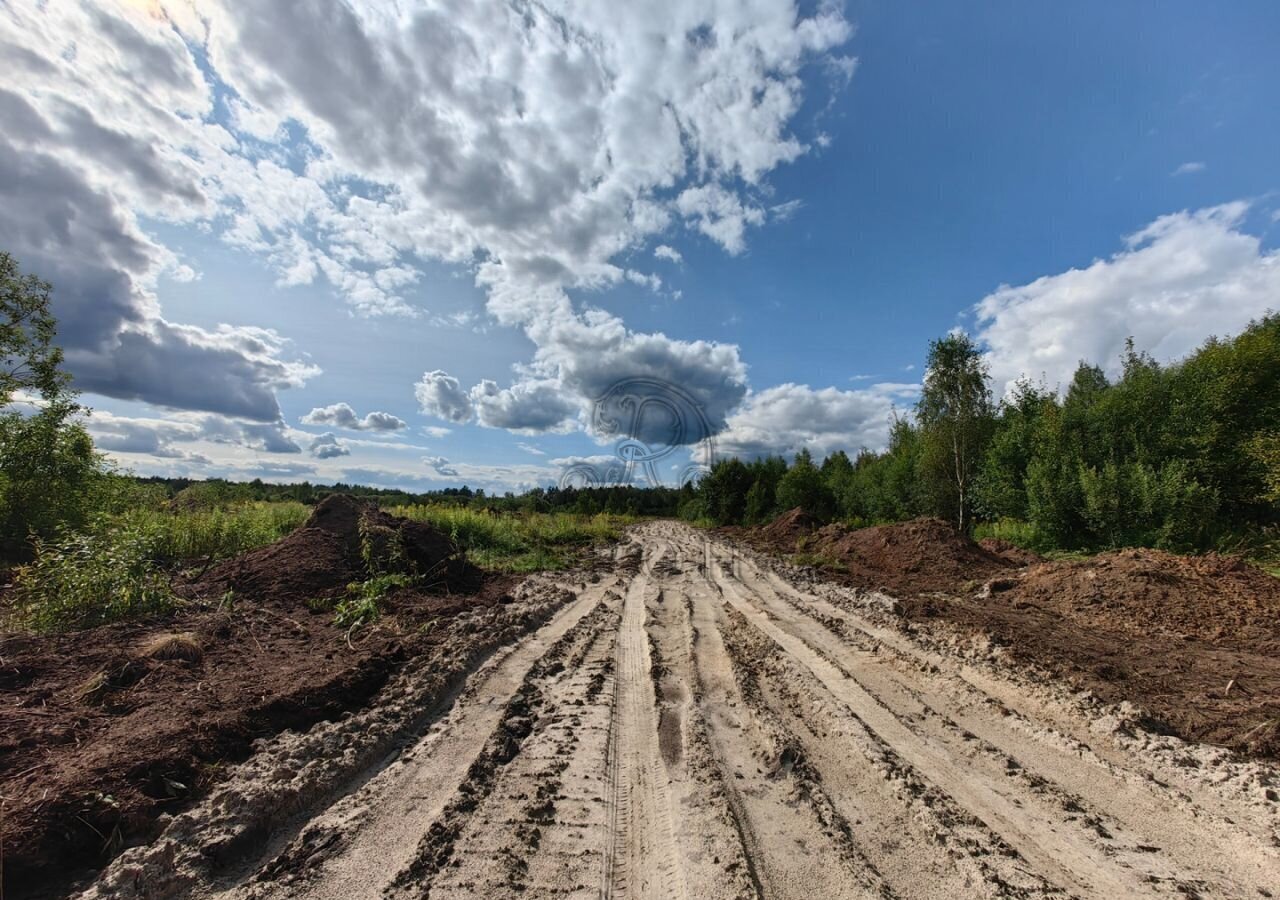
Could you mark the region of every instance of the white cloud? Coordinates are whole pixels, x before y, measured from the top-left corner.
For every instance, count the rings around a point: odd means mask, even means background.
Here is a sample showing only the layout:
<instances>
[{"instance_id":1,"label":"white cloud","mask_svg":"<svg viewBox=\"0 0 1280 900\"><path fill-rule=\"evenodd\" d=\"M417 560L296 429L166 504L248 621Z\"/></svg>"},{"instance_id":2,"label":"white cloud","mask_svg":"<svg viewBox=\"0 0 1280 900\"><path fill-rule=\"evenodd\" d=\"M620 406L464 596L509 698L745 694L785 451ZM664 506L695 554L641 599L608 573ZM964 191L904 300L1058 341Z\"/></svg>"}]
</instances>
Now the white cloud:
<instances>
[{"instance_id":1,"label":"white cloud","mask_svg":"<svg viewBox=\"0 0 1280 900\"><path fill-rule=\"evenodd\" d=\"M580 405L566 394L557 382L552 380L533 380L516 383L511 388L501 389L494 381L484 380L471 389L469 396L478 422L487 427L501 428L521 433L540 433L550 431L563 431L571 427Z\"/></svg>"},{"instance_id":2,"label":"white cloud","mask_svg":"<svg viewBox=\"0 0 1280 900\"><path fill-rule=\"evenodd\" d=\"M1181 176L1200 173L1207 169L1206 163L1199 161L1189 161L1178 166L1170 175L1176 176Z\"/></svg>"},{"instance_id":3,"label":"white cloud","mask_svg":"<svg viewBox=\"0 0 1280 900\"><path fill-rule=\"evenodd\" d=\"M997 385L1007 387L1023 375L1065 388L1080 360L1101 365L1114 375L1127 337L1132 336L1137 346L1163 361L1183 357L1211 335L1239 332L1249 321L1276 307L1280 292L1280 251L1264 251L1258 238L1240 229L1249 206L1239 202L1163 216L1125 240L1125 249L1086 267L1040 278L1025 285L1001 287L977 304L978 337L987 344L992 375Z\"/></svg>"},{"instance_id":4,"label":"white cloud","mask_svg":"<svg viewBox=\"0 0 1280 900\"><path fill-rule=\"evenodd\" d=\"M440 370L424 373L423 377L415 386L415 392L421 411L426 414L461 424L470 421L473 416L473 410L470 398L457 379Z\"/></svg>"},{"instance_id":5,"label":"white cloud","mask_svg":"<svg viewBox=\"0 0 1280 900\"><path fill-rule=\"evenodd\" d=\"M810 149L792 130L807 89L800 70L829 74L838 90L853 64L837 52L853 30L833 3L802 14L791 0L763 0L727 5L709 0L664 0L655 4L586 4L563 0L529 6L490 0L461 4L430 0L402 9L360 0L318 0L304 7L264 0L192 4L170 0L108 8L88 2L19 2L0 11L0 39L12 47L0 111L0 239L59 283L59 313L72 323L67 358L79 377L101 393L273 422L280 417L275 391L300 384L317 369L289 358L281 336L231 327L207 331L165 321L152 287L161 272L185 273L172 251L140 231L137 216L204 228L273 265L283 286L325 281L363 315L425 315L417 300L420 259L471 266L496 321L523 329L538 349L516 385L484 392L482 416L514 415L535 384L546 419L583 403L620 376L666 372L689 386L719 419L745 395L745 370L734 347L633 333L618 319L575 306L567 292L599 289L629 279L658 290L658 277L618 267L613 260L683 221L737 255L745 249L748 230L766 222L767 176ZM423 410L455 423L477 415L461 386L440 371L416 386ZM27 239L32 221L60 223Z\"/></svg>"},{"instance_id":6,"label":"white cloud","mask_svg":"<svg viewBox=\"0 0 1280 900\"><path fill-rule=\"evenodd\" d=\"M360 418L350 405L344 402L339 402L329 406L314 408L299 419L303 424L320 425L330 425L347 429L387 433L403 430L408 426L402 419L389 413L377 411L371 412Z\"/></svg>"},{"instance_id":7,"label":"white cloud","mask_svg":"<svg viewBox=\"0 0 1280 900\"><path fill-rule=\"evenodd\" d=\"M664 244L655 247L653 253L656 258L666 260L670 262L678 264L682 262L683 258L679 251L672 247Z\"/></svg>"},{"instance_id":8,"label":"white cloud","mask_svg":"<svg viewBox=\"0 0 1280 900\"><path fill-rule=\"evenodd\" d=\"M518 442L517 447L526 452L533 455L540 456L546 455L544 451L533 445L522 442Z\"/></svg>"},{"instance_id":9,"label":"white cloud","mask_svg":"<svg viewBox=\"0 0 1280 900\"><path fill-rule=\"evenodd\" d=\"M331 431L318 436L312 441L309 449L312 456L324 460L350 455L350 449L344 444Z\"/></svg>"},{"instance_id":10,"label":"white cloud","mask_svg":"<svg viewBox=\"0 0 1280 900\"><path fill-rule=\"evenodd\" d=\"M895 410L895 400L906 404L918 393L919 385L876 384L872 389L846 391L831 387L815 389L806 385L784 384L751 394L741 408L729 417L727 430L715 439L717 455L754 457L772 454L791 454L805 447L819 459L840 448L852 453L862 447L881 449L887 444L890 423Z\"/></svg>"}]
</instances>

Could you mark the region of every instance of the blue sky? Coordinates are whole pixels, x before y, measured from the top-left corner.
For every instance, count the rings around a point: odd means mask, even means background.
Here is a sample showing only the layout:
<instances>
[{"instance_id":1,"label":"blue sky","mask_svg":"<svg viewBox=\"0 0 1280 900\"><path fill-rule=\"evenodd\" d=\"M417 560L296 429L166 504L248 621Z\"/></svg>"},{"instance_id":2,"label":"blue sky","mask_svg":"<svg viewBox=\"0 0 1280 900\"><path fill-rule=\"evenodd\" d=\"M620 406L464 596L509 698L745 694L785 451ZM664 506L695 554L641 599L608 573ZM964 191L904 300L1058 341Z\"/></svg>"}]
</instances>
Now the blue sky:
<instances>
[{"instance_id":1,"label":"blue sky","mask_svg":"<svg viewBox=\"0 0 1280 900\"><path fill-rule=\"evenodd\" d=\"M651 2L619 14L565 1L528 17L503 4L321 2L305 14L285 4L151 0L86 4L0 3L0 58L11 73L0 104L0 246L53 283L71 369L95 413L89 426L114 459L138 472L441 487L464 482L499 490L552 482L575 459L610 455L610 439L591 424L592 402L617 378L658 377L680 385L704 407L722 455L882 445L890 416L911 406L928 340L960 326L982 341L998 388L1022 374L1057 385L1081 357L1112 365L1127 335L1167 360L1280 304L1280 104L1280 9L1269 3L929 3Z\"/></svg>"}]
</instances>

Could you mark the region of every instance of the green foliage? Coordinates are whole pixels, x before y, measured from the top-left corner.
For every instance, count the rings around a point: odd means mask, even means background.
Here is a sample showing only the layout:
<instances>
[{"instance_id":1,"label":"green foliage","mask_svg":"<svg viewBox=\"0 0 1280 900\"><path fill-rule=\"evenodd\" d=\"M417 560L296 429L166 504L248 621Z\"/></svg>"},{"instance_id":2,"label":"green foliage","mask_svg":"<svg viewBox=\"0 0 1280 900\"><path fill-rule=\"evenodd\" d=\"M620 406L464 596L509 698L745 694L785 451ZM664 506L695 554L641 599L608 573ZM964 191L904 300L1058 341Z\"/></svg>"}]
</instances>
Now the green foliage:
<instances>
[{"instance_id":1,"label":"green foliage","mask_svg":"<svg viewBox=\"0 0 1280 900\"><path fill-rule=\"evenodd\" d=\"M61 368L63 353L53 342L57 326L50 309L51 286L31 274L21 275L16 261L8 253L0 252L0 523L0 554L8 558L27 558L32 538L49 540L65 528L77 528L89 520L103 470L88 433L74 418L81 411L69 386L69 378Z\"/></svg>"},{"instance_id":2,"label":"green foliage","mask_svg":"<svg viewBox=\"0 0 1280 900\"><path fill-rule=\"evenodd\" d=\"M386 572L348 585L347 595L335 605L335 625L351 630L371 623L381 616L383 599L394 591L417 584L418 580L416 576L400 572Z\"/></svg>"},{"instance_id":3,"label":"green foliage","mask_svg":"<svg viewBox=\"0 0 1280 900\"><path fill-rule=\"evenodd\" d=\"M601 514L586 517L569 513L506 513L440 504L393 507L388 510L391 514L426 522L448 534L466 551L469 559L481 566L492 570L519 573L565 568L573 564L579 550L590 546L615 541L621 536L621 529L634 520L624 516Z\"/></svg>"},{"instance_id":4,"label":"green foliage","mask_svg":"<svg viewBox=\"0 0 1280 900\"><path fill-rule=\"evenodd\" d=\"M46 632L71 630L169 612L177 602L170 588L168 578L154 563L152 546L144 535L123 529L110 529L97 533L75 533L51 542L37 540L35 560L18 571L15 587L17 624L37 631Z\"/></svg>"},{"instance_id":5,"label":"green foliage","mask_svg":"<svg viewBox=\"0 0 1280 900\"><path fill-rule=\"evenodd\" d=\"M921 452L917 468L934 512L955 522L964 531L970 522L974 506L973 489L986 447L995 425L995 414L985 361L971 338L961 332L930 342L925 378L916 411L921 434Z\"/></svg>"},{"instance_id":6,"label":"green foliage","mask_svg":"<svg viewBox=\"0 0 1280 900\"><path fill-rule=\"evenodd\" d=\"M139 506L124 512L113 520L116 526L146 537L154 561L163 564L209 562L232 557L280 539L304 522L310 512L306 506L295 502L266 503L258 502L219 507Z\"/></svg>"},{"instance_id":7,"label":"green foliage","mask_svg":"<svg viewBox=\"0 0 1280 900\"><path fill-rule=\"evenodd\" d=\"M829 519L835 513L835 495L821 471L813 462L807 450L802 449L797 454L794 462L780 480L777 489L777 505L784 510L800 507L810 514L821 519Z\"/></svg>"}]
</instances>

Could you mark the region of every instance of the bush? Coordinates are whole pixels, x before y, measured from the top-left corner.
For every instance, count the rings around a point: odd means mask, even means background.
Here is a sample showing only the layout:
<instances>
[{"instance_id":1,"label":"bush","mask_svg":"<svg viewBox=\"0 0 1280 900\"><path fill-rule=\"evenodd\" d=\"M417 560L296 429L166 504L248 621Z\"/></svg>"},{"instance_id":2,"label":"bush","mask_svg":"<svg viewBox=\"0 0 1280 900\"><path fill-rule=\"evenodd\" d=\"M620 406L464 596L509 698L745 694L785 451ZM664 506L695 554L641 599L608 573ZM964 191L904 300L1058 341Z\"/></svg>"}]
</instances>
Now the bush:
<instances>
[{"instance_id":1,"label":"bush","mask_svg":"<svg viewBox=\"0 0 1280 900\"><path fill-rule=\"evenodd\" d=\"M150 541L138 532L112 528L101 533L78 533L50 542L36 540L34 562L18 570L15 586L17 624L41 632L66 631L170 612L177 603L166 575L155 566Z\"/></svg>"}]
</instances>

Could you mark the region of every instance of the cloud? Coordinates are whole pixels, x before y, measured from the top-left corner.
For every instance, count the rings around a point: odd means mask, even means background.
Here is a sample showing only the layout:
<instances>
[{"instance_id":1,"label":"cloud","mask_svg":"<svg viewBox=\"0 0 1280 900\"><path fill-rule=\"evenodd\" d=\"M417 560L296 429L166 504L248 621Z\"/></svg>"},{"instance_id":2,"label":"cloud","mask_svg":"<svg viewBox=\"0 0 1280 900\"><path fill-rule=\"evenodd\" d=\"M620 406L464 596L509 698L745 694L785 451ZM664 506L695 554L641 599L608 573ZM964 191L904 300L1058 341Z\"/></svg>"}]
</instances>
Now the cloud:
<instances>
[{"instance_id":1,"label":"cloud","mask_svg":"<svg viewBox=\"0 0 1280 900\"><path fill-rule=\"evenodd\" d=\"M229 327L207 331L164 320L154 286L165 272L189 278L193 270L138 226L139 217L204 229L272 265L282 286L325 282L360 314L419 316L421 260L470 266L497 323L522 329L535 345L534 357L509 388L482 386L478 412L455 378L435 371L416 386L422 410L451 422L506 421L554 430L619 377L668 373L720 419L746 395L745 370L734 347L630 332L620 321L569 299L629 279L656 289L658 277L619 267L614 260L683 223L737 255L769 217L770 173L810 151L793 126L807 96L825 76L834 91L846 83L853 61L839 52L853 30L834 3L801 10L790 0L725 5L706 0L664 0L655 4L513 5L495 0L464 4L427 0L394 13L364 0L317 0L304 6L259 0L192 4L157 0L148 9L70 3L8 5L0 16L0 39L13 46L0 142L0 238L59 284L60 313L78 334L68 335L68 364L94 391L187 409L207 409L268 424L280 420L274 392L301 384L318 370L290 357L283 337Z\"/></svg>"},{"instance_id":2,"label":"cloud","mask_svg":"<svg viewBox=\"0 0 1280 900\"><path fill-rule=\"evenodd\" d=\"M473 416L473 410L470 398L457 379L440 370L435 370L424 374L422 378L415 386L415 395L423 413L460 424L469 422Z\"/></svg>"},{"instance_id":3,"label":"cloud","mask_svg":"<svg viewBox=\"0 0 1280 900\"><path fill-rule=\"evenodd\" d=\"M731 255L739 255L745 248L746 229L750 225L762 225L765 220L765 211L759 207L744 202L740 196L715 183L688 188L679 195L676 201L676 208L692 226L719 244Z\"/></svg>"},{"instance_id":4,"label":"cloud","mask_svg":"<svg viewBox=\"0 0 1280 900\"><path fill-rule=\"evenodd\" d=\"M521 382L502 390L494 381L484 380L472 388L469 397L478 422L488 427L501 428L521 433L539 433L566 429L578 411L580 405L566 395L558 383L551 380Z\"/></svg>"},{"instance_id":5,"label":"cloud","mask_svg":"<svg viewBox=\"0 0 1280 900\"><path fill-rule=\"evenodd\" d=\"M715 438L716 455L750 458L774 454L790 455L804 447L820 458L840 449L851 452L863 447L880 449L887 445L890 424L895 411L895 401L908 402L918 393L919 385L879 384L870 389L846 391L831 387L815 389L808 386L787 383L752 394L738 411L729 417L727 430Z\"/></svg>"},{"instance_id":6,"label":"cloud","mask_svg":"<svg viewBox=\"0 0 1280 900\"><path fill-rule=\"evenodd\" d=\"M985 342L993 380L1006 388L1023 375L1065 388L1081 359L1116 373L1126 337L1133 336L1137 347L1164 361L1179 358L1194 350L1208 335L1238 332L1251 320L1276 307L1280 292L1280 251L1264 251L1259 238L1241 229L1249 205L1239 202L1193 211L1184 211L1160 217L1125 240L1125 249L1086 267L1046 276L1021 286L1003 286L976 304L979 338Z\"/></svg>"},{"instance_id":7,"label":"cloud","mask_svg":"<svg viewBox=\"0 0 1280 900\"><path fill-rule=\"evenodd\" d=\"M0 42L23 52L6 52L6 86L0 90L0 242L27 270L53 283L53 311L60 321L59 340L79 389L180 409L206 410L270 422L280 417L275 391L300 385L318 369L286 357L286 341L274 332L224 325L210 331L164 319L153 288L163 273L190 280L195 272L138 227L138 214L180 221L213 214L211 198L187 151L192 141L184 116L201 114L205 85L183 41L172 31L138 29L91 7L63 4L47 9L11 5L0 18ZM147 96L136 87L146 75Z\"/></svg>"},{"instance_id":8,"label":"cloud","mask_svg":"<svg viewBox=\"0 0 1280 900\"><path fill-rule=\"evenodd\" d=\"M422 434L432 438L441 438L451 433L452 429L440 426L423 426L420 430Z\"/></svg>"},{"instance_id":9,"label":"cloud","mask_svg":"<svg viewBox=\"0 0 1280 900\"><path fill-rule=\"evenodd\" d=\"M1199 161L1190 161L1180 165L1170 174L1174 177L1200 173L1207 169L1206 163Z\"/></svg>"},{"instance_id":10,"label":"cloud","mask_svg":"<svg viewBox=\"0 0 1280 900\"><path fill-rule=\"evenodd\" d=\"M653 254L656 258L666 260L678 264L682 262L683 258L679 251L667 245L659 245L654 248Z\"/></svg>"},{"instance_id":11,"label":"cloud","mask_svg":"<svg viewBox=\"0 0 1280 900\"><path fill-rule=\"evenodd\" d=\"M517 447L522 450L533 455L540 456L546 455L544 451L533 445L522 442L518 442Z\"/></svg>"},{"instance_id":12,"label":"cloud","mask_svg":"<svg viewBox=\"0 0 1280 900\"><path fill-rule=\"evenodd\" d=\"M160 458L209 462L205 454L179 448L177 444L194 444L207 453L214 453L214 447L225 447L241 452L288 454L300 453L301 449L283 422L265 423L241 421L218 415L185 413L175 413L164 419L122 416L102 411L95 411L85 417L85 424L99 449L112 453L144 454Z\"/></svg>"},{"instance_id":13,"label":"cloud","mask_svg":"<svg viewBox=\"0 0 1280 900\"><path fill-rule=\"evenodd\" d=\"M330 425L351 430L386 433L404 430L408 424L398 417L386 412L371 412L362 417L358 416L350 405L344 402L339 402L329 406L314 408L299 419L303 424L320 425Z\"/></svg>"},{"instance_id":14,"label":"cloud","mask_svg":"<svg viewBox=\"0 0 1280 900\"><path fill-rule=\"evenodd\" d=\"M437 475L449 477L456 477L458 474L458 469L452 465L448 459L442 456L424 456L421 461L437 473Z\"/></svg>"},{"instance_id":15,"label":"cloud","mask_svg":"<svg viewBox=\"0 0 1280 900\"><path fill-rule=\"evenodd\" d=\"M313 440L310 446L310 454L318 459L328 459L350 455L350 449L346 446L331 432L326 432Z\"/></svg>"}]
</instances>

